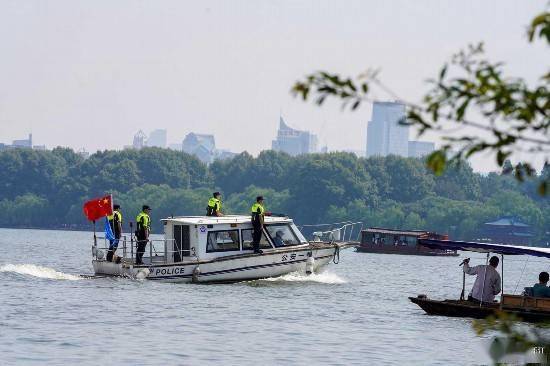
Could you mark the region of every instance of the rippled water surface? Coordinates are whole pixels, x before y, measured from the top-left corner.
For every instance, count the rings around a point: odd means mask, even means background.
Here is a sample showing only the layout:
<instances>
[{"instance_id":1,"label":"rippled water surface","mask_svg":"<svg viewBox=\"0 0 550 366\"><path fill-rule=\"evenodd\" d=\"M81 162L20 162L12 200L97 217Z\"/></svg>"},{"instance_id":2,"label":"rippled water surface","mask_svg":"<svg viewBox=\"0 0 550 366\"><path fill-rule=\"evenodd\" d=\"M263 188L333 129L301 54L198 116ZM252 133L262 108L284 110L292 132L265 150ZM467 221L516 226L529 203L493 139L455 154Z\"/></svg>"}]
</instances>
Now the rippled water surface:
<instances>
[{"instance_id":1,"label":"rippled water surface","mask_svg":"<svg viewBox=\"0 0 550 366\"><path fill-rule=\"evenodd\" d=\"M81 232L0 229L0 344L1 364L73 364L86 365L109 364L290 364L481 364L491 362L485 349L487 340L476 336L468 319L427 316L406 298L423 292L433 297L457 298L460 292L462 276L458 265L460 258L420 257L356 253L352 250L342 251L339 265L329 264L325 272L308 277L293 273L284 277L225 285L173 284L125 279L82 279L78 274L92 274L90 259L91 233ZM525 257L505 262L506 291L513 292L525 263ZM540 270L548 270L549 261L531 260L517 290L532 283ZM482 255L473 255L473 262L482 263ZM468 278L468 288L474 278Z\"/></svg>"}]
</instances>

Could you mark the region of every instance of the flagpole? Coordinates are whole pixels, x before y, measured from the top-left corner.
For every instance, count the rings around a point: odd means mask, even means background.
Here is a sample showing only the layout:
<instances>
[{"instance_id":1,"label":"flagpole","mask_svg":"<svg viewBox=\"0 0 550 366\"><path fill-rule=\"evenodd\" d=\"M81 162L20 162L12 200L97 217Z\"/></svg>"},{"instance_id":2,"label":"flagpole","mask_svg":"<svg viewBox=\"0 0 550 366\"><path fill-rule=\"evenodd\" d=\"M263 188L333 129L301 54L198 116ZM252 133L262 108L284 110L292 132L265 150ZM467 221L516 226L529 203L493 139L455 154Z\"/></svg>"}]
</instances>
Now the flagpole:
<instances>
[{"instance_id":1,"label":"flagpole","mask_svg":"<svg viewBox=\"0 0 550 366\"><path fill-rule=\"evenodd\" d=\"M98 247L97 246L97 242L96 231L96 222L97 221L93 220L93 224L94 238L94 246Z\"/></svg>"},{"instance_id":2,"label":"flagpole","mask_svg":"<svg viewBox=\"0 0 550 366\"><path fill-rule=\"evenodd\" d=\"M97 240L96 233L95 220L91 220L93 221L93 228L94 236L93 234L94 239L94 243L92 247L92 254L94 259L97 259Z\"/></svg>"}]
</instances>

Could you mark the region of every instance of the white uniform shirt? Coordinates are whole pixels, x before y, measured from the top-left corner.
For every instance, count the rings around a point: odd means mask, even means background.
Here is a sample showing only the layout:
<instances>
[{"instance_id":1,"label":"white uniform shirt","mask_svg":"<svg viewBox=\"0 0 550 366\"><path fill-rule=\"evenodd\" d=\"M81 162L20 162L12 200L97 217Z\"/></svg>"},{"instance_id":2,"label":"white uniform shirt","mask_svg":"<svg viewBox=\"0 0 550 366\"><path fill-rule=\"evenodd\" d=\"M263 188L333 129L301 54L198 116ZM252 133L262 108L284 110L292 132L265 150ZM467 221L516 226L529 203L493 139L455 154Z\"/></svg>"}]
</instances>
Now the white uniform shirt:
<instances>
[{"instance_id":1,"label":"white uniform shirt","mask_svg":"<svg viewBox=\"0 0 550 366\"><path fill-rule=\"evenodd\" d=\"M496 295L500 293L501 289L501 277L495 268L490 265L479 265L471 268L468 263L465 263L463 269L466 274L473 275L477 275L477 276L470 294L474 299L481 300L484 302L493 302Z\"/></svg>"}]
</instances>

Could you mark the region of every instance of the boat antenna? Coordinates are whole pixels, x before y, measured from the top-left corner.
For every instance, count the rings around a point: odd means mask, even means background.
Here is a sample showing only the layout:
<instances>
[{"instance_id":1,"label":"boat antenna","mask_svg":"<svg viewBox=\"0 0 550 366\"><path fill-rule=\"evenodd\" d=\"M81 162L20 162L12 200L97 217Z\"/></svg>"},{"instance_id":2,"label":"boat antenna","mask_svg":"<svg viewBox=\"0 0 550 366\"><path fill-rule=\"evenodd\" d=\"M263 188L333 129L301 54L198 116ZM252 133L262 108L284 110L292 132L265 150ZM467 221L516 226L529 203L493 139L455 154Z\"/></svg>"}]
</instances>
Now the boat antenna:
<instances>
[{"instance_id":1,"label":"boat antenna","mask_svg":"<svg viewBox=\"0 0 550 366\"><path fill-rule=\"evenodd\" d=\"M529 260L529 256L525 256L527 257L525 262L521 273L517 283L516 282L516 287L515 287L513 295L514 294L515 294L520 281L521 281L522 277L524 273L524 271Z\"/></svg>"},{"instance_id":2,"label":"boat antenna","mask_svg":"<svg viewBox=\"0 0 550 366\"><path fill-rule=\"evenodd\" d=\"M480 308L482 307L484 291L485 285L486 275L489 258L490 252L487 252L486 263L485 268L484 266L484 271L483 280L481 297L480 302Z\"/></svg>"},{"instance_id":3,"label":"boat antenna","mask_svg":"<svg viewBox=\"0 0 550 366\"><path fill-rule=\"evenodd\" d=\"M130 247L131 253L131 259L133 263L134 254L133 251L134 246L133 241L134 235L133 228L133 224L130 220L129 224L130 228L130 241L131 249Z\"/></svg>"},{"instance_id":4,"label":"boat antenna","mask_svg":"<svg viewBox=\"0 0 550 366\"><path fill-rule=\"evenodd\" d=\"M502 308L503 299L504 291L504 269L503 264L504 258L504 254L501 253L501 302L501 310Z\"/></svg>"}]
</instances>

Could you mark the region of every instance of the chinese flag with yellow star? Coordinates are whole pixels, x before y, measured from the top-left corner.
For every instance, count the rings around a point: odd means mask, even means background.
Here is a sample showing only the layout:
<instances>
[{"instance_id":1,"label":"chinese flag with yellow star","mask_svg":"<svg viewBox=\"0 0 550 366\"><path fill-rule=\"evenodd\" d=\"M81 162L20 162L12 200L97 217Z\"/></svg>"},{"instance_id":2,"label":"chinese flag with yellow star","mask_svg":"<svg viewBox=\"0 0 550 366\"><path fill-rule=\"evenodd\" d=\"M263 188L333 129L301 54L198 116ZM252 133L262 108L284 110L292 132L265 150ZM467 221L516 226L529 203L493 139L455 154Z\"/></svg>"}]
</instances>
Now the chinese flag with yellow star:
<instances>
[{"instance_id":1,"label":"chinese flag with yellow star","mask_svg":"<svg viewBox=\"0 0 550 366\"><path fill-rule=\"evenodd\" d=\"M94 221L98 219L112 214L113 210L112 195L109 195L104 197L92 199L93 200L88 201L84 204L83 209L84 214L90 221Z\"/></svg>"}]
</instances>

